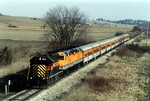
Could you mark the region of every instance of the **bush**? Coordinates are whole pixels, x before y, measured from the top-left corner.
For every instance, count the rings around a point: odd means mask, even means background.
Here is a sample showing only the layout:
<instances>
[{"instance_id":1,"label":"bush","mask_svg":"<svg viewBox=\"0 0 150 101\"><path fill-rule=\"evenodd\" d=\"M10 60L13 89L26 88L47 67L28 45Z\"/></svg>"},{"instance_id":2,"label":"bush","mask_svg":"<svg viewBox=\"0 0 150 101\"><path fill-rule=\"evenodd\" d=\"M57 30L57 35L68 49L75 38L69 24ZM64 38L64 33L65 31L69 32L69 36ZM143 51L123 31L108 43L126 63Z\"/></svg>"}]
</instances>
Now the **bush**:
<instances>
[{"instance_id":1,"label":"bush","mask_svg":"<svg viewBox=\"0 0 150 101\"><path fill-rule=\"evenodd\" d=\"M117 53L116 54L122 58L124 56L130 56L131 55L131 51L125 46L124 46L117 48Z\"/></svg>"},{"instance_id":2,"label":"bush","mask_svg":"<svg viewBox=\"0 0 150 101\"><path fill-rule=\"evenodd\" d=\"M8 49L8 47L4 47L6 48L1 49L0 54L0 64L10 64L12 61L12 55L11 50Z\"/></svg>"},{"instance_id":3,"label":"bush","mask_svg":"<svg viewBox=\"0 0 150 101\"><path fill-rule=\"evenodd\" d=\"M14 46L14 47L9 48L11 47L4 47L4 48L0 50L0 65L4 65L11 64L13 62L15 62L23 58L26 58L30 56L31 52L30 53L31 49L30 51L27 47L18 46Z\"/></svg>"},{"instance_id":4,"label":"bush","mask_svg":"<svg viewBox=\"0 0 150 101\"><path fill-rule=\"evenodd\" d=\"M18 28L18 26L10 24L7 26L13 28Z\"/></svg>"},{"instance_id":5,"label":"bush","mask_svg":"<svg viewBox=\"0 0 150 101\"><path fill-rule=\"evenodd\" d=\"M119 31L115 33L115 36L117 36L125 33L123 31Z\"/></svg>"},{"instance_id":6,"label":"bush","mask_svg":"<svg viewBox=\"0 0 150 101\"><path fill-rule=\"evenodd\" d=\"M96 77L90 77L92 78L85 79L85 83L86 81L90 87L91 88L95 90L96 91L103 92L107 91L114 90L114 86L113 88L112 83L121 83L121 80L117 79L113 77L111 78L107 78L95 76Z\"/></svg>"},{"instance_id":7,"label":"bush","mask_svg":"<svg viewBox=\"0 0 150 101\"><path fill-rule=\"evenodd\" d=\"M133 32L137 32L137 31L141 32L142 31L141 27L137 26L134 26L132 30L130 31Z\"/></svg>"},{"instance_id":8,"label":"bush","mask_svg":"<svg viewBox=\"0 0 150 101\"><path fill-rule=\"evenodd\" d=\"M150 52L148 47L144 47L140 46L137 44L129 44L131 45L123 46L122 46L118 48L117 49L116 55L120 56L122 58L124 56L133 57L138 58L142 56L145 52Z\"/></svg>"}]
</instances>

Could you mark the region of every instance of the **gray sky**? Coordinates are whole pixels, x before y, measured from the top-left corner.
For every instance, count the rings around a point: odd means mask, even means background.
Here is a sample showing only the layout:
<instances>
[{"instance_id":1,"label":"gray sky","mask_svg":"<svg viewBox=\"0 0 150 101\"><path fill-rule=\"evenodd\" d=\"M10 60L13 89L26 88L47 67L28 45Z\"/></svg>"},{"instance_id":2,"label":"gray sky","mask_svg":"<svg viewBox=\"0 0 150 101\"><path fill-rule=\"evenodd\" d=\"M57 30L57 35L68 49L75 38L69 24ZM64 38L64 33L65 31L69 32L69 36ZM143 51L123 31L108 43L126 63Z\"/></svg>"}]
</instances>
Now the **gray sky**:
<instances>
[{"instance_id":1,"label":"gray sky","mask_svg":"<svg viewBox=\"0 0 150 101\"><path fill-rule=\"evenodd\" d=\"M150 0L0 0L0 11L2 14L16 16L20 16L39 17L44 17L44 16L49 9L58 5L65 5L69 7L75 6L79 7L82 11L85 11L90 19L103 18L112 20L129 19L133 19L138 20L136 19L149 20L150 22Z\"/></svg>"}]
</instances>

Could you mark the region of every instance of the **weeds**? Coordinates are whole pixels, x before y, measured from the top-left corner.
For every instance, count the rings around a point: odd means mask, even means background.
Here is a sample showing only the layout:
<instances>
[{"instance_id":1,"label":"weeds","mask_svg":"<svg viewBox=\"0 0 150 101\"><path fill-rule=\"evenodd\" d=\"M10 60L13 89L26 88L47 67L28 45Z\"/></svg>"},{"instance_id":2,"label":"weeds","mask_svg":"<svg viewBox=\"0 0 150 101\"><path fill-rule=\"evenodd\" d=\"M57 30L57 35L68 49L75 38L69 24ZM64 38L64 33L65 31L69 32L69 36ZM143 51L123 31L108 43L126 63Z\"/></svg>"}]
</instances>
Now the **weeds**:
<instances>
[{"instance_id":1,"label":"weeds","mask_svg":"<svg viewBox=\"0 0 150 101\"><path fill-rule=\"evenodd\" d=\"M131 51L125 46L121 46L123 47L119 47L117 50L117 53L116 54L122 58L124 56L130 56L131 55Z\"/></svg>"},{"instance_id":2,"label":"weeds","mask_svg":"<svg viewBox=\"0 0 150 101\"><path fill-rule=\"evenodd\" d=\"M150 52L148 47L142 47L138 45L134 44L130 44L132 45L122 46L117 49L117 53L116 54L122 58L124 56L133 57L138 58L142 56L145 52Z\"/></svg>"},{"instance_id":3,"label":"weeds","mask_svg":"<svg viewBox=\"0 0 150 101\"><path fill-rule=\"evenodd\" d=\"M8 64L6 63L10 64L12 61L12 54L10 49L7 48L9 47L4 47L6 48L1 49L0 54L0 64Z\"/></svg>"},{"instance_id":4,"label":"weeds","mask_svg":"<svg viewBox=\"0 0 150 101\"><path fill-rule=\"evenodd\" d=\"M90 71L89 74L92 75L96 75L96 69L94 69Z\"/></svg>"},{"instance_id":5,"label":"weeds","mask_svg":"<svg viewBox=\"0 0 150 101\"><path fill-rule=\"evenodd\" d=\"M86 81L87 83L90 87L91 88L95 90L95 91L102 92L106 92L111 90L115 90L114 85L113 87L113 83L120 83L124 81L113 77L112 78L108 78L95 76L87 79L85 79L85 83Z\"/></svg>"},{"instance_id":6,"label":"weeds","mask_svg":"<svg viewBox=\"0 0 150 101\"><path fill-rule=\"evenodd\" d=\"M27 58L29 58L31 54L31 50L29 48L21 46L15 46L13 47L6 47L2 49L0 49L0 65L7 65L13 63L11 62L15 62L21 59L29 57Z\"/></svg>"}]
</instances>

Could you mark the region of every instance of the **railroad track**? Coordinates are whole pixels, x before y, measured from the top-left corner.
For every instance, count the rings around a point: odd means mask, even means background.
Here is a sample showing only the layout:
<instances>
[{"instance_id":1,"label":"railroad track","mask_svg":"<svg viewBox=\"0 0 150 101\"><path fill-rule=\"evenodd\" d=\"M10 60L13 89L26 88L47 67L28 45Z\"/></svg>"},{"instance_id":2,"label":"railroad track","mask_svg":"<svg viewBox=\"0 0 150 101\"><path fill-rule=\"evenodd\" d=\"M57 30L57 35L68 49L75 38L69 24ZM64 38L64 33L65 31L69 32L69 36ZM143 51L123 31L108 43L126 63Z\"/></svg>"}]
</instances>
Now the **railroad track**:
<instances>
[{"instance_id":1,"label":"railroad track","mask_svg":"<svg viewBox=\"0 0 150 101\"><path fill-rule=\"evenodd\" d=\"M132 44L133 41L140 37L142 37L140 36L144 34L144 32L142 32L142 33L138 35L133 38L132 38L128 41L123 44Z\"/></svg>"},{"instance_id":2,"label":"railroad track","mask_svg":"<svg viewBox=\"0 0 150 101\"><path fill-rule=\"evenodd\" d=\"M4 101L24 101L28 100L32 97L35 96L43 90L41 89L26 89L22 91L17 93L14 95L10 96L10 97L3 100Z\"/></svg>"}]
</instances>

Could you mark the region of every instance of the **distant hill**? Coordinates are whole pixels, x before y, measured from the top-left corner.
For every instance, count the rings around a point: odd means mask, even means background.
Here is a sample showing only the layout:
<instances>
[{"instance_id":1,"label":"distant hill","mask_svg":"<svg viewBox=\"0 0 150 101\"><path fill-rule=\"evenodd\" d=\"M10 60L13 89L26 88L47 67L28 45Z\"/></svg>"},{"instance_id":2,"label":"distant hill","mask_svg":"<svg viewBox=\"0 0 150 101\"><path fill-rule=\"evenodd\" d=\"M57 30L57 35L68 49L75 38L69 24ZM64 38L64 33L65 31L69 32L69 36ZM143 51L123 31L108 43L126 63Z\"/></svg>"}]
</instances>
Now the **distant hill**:
<instances>
[{"instance_id":1,"label":"distant hill","mask_svg":"<svg viewBox=\"0 0 150 101\"><path fill-rule=\"evenodd\" d=\"M2 12L1 14L0 12L0 16L3 16Z\"/></svg>"},{"instance_id":2,"label":"distant hill","mask_svg":"<svg viewBox=\"0 0 150 101\"><path fill-rule=\"evenodd\" d=\"M103 18L99 18L95 20L99 22L101 21L114 23L119 24L123 24L134 25L143 26L147 26L148 21L144 20L140 20L128 19L121 20L115 21L108 20Z\"/></svg>"},{"instance_id":3,"label":"distant hill","mask_svg":"<svg viewBox=\"0 0 150 101\"><path fill-rule=\"evenodd\" d=\"M124 19L126 20L112 21L115 23L125 24L134 25L143 26L147 26L148 21L142 20L138 20L128 19Z\"/></svg>"}]
</instances>

